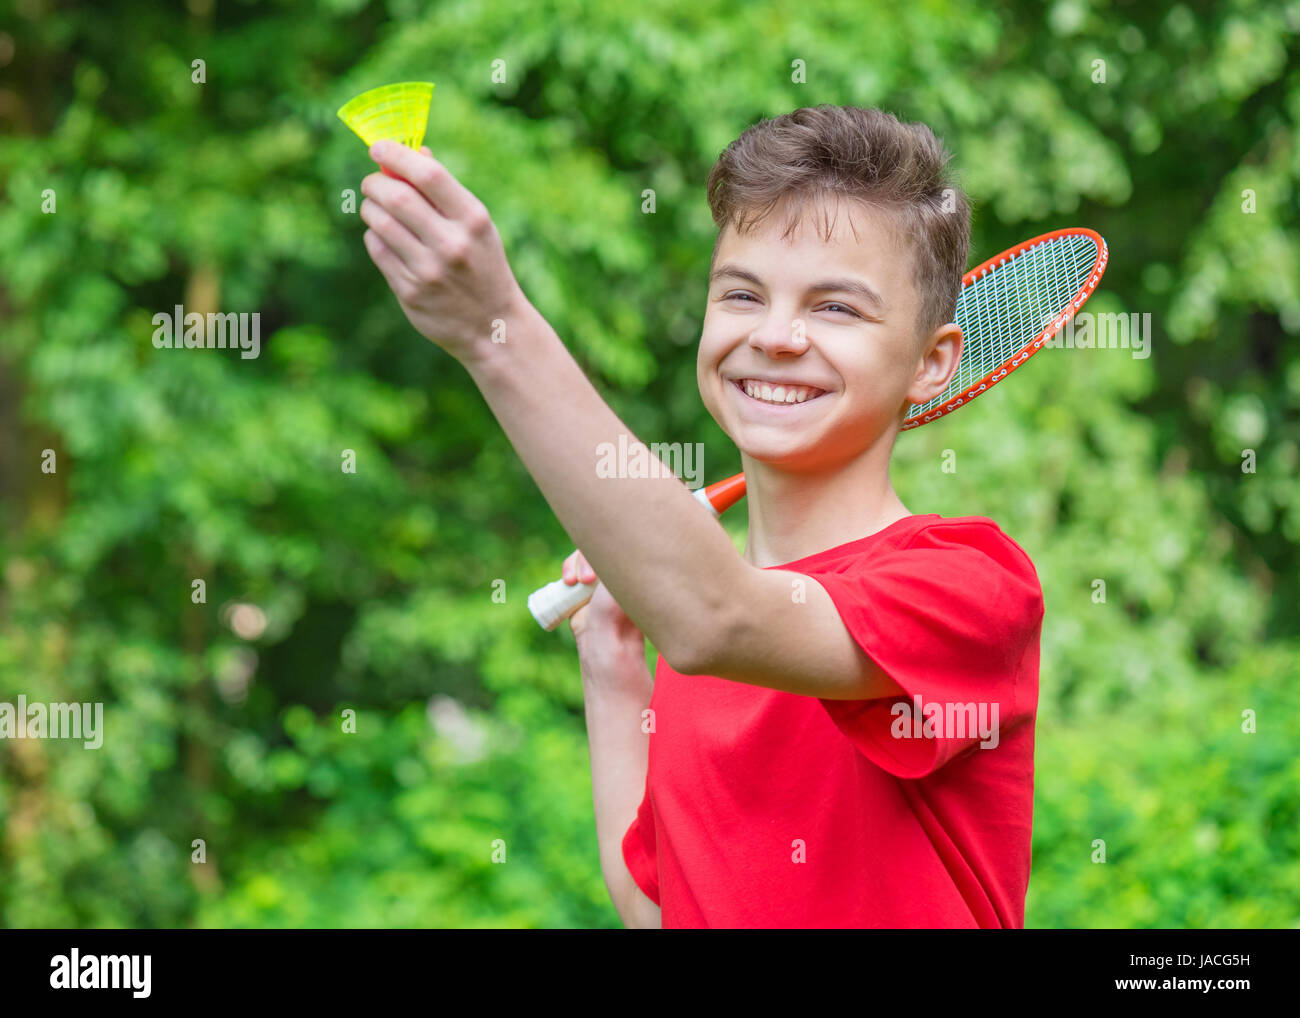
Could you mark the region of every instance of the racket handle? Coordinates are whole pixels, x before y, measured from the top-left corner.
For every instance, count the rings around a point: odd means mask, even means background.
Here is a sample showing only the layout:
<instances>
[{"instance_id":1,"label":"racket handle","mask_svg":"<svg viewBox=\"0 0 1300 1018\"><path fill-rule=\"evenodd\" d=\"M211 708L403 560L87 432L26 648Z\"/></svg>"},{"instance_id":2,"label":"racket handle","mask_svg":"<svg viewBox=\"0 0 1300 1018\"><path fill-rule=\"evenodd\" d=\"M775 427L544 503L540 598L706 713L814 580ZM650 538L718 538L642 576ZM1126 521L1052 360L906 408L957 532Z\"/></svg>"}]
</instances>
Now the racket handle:
<instances>
[{"instance_id":1,"label":"racket handle","mask_svg":"<svg viewBox=\"0 0 1300 1018\"><path fill-rule=\"evenodd\" d=\"M566 584L562 579L551 582L530 594L527 603L531 613L543 630L552 631L564 620L568 618L590 599L597 584ZM743 474L692 491L693 496L716 518L744 495L746 489Z\"/></svg>"},{"instance_id":2,"label":"racket handle","mask_svg":"<svg viewBox=\"0 0 1300 1018\"><path fill-rule=\"evenodd\" d=\"M530 612L541 627L548 632L553 630L563 621L568 618L590 599L596 588L596 583L580 583L572 585L567 584L561 579L549 583L530 594L527 603Z\"/></svg>"}]
</instances>

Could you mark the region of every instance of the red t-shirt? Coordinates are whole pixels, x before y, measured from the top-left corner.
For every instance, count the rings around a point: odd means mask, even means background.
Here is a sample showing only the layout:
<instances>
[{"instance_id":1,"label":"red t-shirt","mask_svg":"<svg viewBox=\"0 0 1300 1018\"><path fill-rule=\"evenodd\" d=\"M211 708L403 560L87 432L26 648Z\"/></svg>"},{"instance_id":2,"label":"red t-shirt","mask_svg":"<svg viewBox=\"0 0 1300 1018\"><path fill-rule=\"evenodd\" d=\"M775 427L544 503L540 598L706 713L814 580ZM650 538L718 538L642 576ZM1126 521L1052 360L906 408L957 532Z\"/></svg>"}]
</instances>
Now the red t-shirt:
<instances>
[{"instance_id":1,"label":"red t-shirt","mask_svg":"<svg viewBox=\"0 0 1300 1018\"><path fill-rule=\"evenodd\" d=\"M645 796L621 844L625 861L641 890L661 907L663 928L1022 927L1030 867L1034 736L1043 599L1036 572L1027 554L988 518L927 515L905 517L873 535L775 568L811 576L827 590L853 639L909 696L871 700L825 700L703 675L681 676L659 657L650 707L654 713Z\"/></svg>"}]
</instances>

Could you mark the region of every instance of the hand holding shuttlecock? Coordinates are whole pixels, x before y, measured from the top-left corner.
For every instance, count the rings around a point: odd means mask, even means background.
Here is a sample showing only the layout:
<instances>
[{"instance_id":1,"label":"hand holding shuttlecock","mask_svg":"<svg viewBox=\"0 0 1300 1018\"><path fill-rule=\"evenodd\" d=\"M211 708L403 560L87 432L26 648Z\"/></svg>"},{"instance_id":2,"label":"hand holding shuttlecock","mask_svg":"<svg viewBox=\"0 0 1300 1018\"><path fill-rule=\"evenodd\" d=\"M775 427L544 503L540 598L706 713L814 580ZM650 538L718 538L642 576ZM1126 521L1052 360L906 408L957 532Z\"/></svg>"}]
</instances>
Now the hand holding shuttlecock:
<instances>
[{"instance_id":1,"label":"hand holding shuttlecock","mask_svg":"<svg viewBox=\"0 0 1300 1018\"><path fill-rule=\"evenodd\" d=\"M412 326L467 366L491 349L494 336L502 330L492 323L516 321L522 315L536 314L513 276L498 232L485 206L421 145L426 131L433 84L422 82L406 82L376 88L355 97L338 110L338 115L370 148L370 154L383 171L363 178L360 216L368 227L363 237L368 253L384 276Z\"/></svg>"}]
</instances>

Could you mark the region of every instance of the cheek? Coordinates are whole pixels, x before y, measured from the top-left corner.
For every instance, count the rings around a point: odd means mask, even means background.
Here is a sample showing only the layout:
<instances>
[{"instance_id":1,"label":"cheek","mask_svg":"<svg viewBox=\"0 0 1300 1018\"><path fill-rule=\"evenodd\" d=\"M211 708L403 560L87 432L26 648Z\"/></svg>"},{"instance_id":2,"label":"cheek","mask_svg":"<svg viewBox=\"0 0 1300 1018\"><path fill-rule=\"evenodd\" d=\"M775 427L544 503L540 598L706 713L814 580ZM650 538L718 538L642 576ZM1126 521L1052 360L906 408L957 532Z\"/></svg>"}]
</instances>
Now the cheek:
<instances>
[{"instance_id":1,"label":"cheek","mask_svg":"<svg viewBox=\"0 0 1300 1018\"><path fill-rule=\"evenodd\" d=\"M710 389L709 378L711 374L716 374L716 367L706 342L703 337L697 349L696 368L697 386L703 399L708 402Z\"/></svg>"},{"instance_id":2,"label":"cheek","mask_svg":"<svg viewBox=\"0 0 1300 1018\"><path fill-rule=\"evenodd\" d=\"M701 334L697 348L697 372L702 382L708 373L716 374L724 351L721 342L713 338L706 322Z\"/></svg>"},{"instance_id":3,"label":"cheek","mask_svg":"<svg viewBox=\"0 0 1300 1018\"><path fill-rule=\"evenodd\" d=\"M896 395L900 400L911 384L912 373L902 359L896 356L891 356L882 348L850 358L841 358L837 365L846 386L853 390L859 397L866 396L869 403L892 403Z\"/></svg>"},{"instance_id":4,"label":"cheek","mask_svg":"<svg viewBox=\"0 0 1300 1018\"><path fill-rule=\"evenodd\" d=\"M701 337L697 350L696 366L697 388L702 402L709 415L721 425L720 415L725 397L724 386L728 384L722 380L719 369L726 350L725 344L715 340L711 340L706 331Z\"/></svg>"},{"instance_id":5,"label":"cheek","mask_svg":"<svg viewBox=\"0 0 1300 1018\"><path fill-rule=\"evenodd\" d=\"M697 387L702 401L711 414L716 414L719 395L721 386L725 384L718 373L718 366L714 358L708 356L702 348L701 353L697 361Z\"/></svg>"}]
</instances>

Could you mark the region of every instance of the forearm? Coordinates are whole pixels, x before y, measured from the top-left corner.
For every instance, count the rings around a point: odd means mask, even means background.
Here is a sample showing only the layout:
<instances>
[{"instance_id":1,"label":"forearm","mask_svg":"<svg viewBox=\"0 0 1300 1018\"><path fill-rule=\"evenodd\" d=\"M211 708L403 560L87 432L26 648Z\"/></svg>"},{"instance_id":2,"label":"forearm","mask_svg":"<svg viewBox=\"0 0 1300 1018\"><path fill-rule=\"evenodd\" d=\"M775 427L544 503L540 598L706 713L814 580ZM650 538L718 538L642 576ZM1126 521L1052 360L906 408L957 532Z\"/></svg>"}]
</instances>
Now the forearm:
<instances>
[{"instance_id":1,"label":"forearm","mask_svg":"<svg viewBox=\"0 0 1300 1018\"><path fill-rule=\"evenodd\" d=\"M641 444L602 399L548 323L522 296L507 326L505 343L483 343L481 355L463 362L555 514L625 612L672 665L689 669L729 580L744 564L723 530L666 468L655 478L602 477L596 471L602 445L618 449L620 435L625 435L629 454Z\"/></svg>"},{"instance_id":2,"label":"forearm","mask_svg":"<svg viewBox=\"0 0 1300 1018\"><path fill-rule=\"evenodd\" d=\"M642 713L648 706L654 688L642 654L631 650L595 663L585 658L581 663L591 767L594 810L601 867L610 896L627 928L659 926L659 908L637 887L622 855L622 839L636 818L645 789L648 755L648 736L642 730Z\"/></svg>"}]
</instances>

